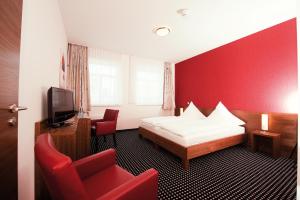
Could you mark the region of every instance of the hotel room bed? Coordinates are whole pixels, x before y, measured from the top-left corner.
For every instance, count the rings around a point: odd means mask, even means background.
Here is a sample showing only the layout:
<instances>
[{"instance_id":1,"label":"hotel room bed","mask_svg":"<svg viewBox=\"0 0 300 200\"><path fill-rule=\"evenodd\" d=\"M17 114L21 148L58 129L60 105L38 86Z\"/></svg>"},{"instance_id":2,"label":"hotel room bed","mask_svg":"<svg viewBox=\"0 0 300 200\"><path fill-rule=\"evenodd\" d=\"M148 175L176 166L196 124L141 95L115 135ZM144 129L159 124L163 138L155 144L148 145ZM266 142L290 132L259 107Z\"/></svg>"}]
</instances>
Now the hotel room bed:
<instances>
[{"instance_id":1,"label":"hotel room bed","mask_svg":"<svg viewBox=\"0 0 300 200\"><path fill-rule=\"evenodd\" d=\"M189 169L189 160L193 158L198 157L213 152L232 146L242 143L245 137L245 128L240 126L221 126L210 124L210 125L203 121L197 121L185 120L179 117L169 116L171 117L161 117L142 120L139 130L141 136L152 141L156 146L160 146L176 155L182 159L183 169Z\"/></svg>"},{"instance_id":2,"label":"hotel room bed","mask_svg":"<svg viewBox=\"0 0 300 200\"><path fill-rule=\"evenodd\" d=\"M204 133L194 134L187 136L183 137L173 133L171 131L155 126L153 126L145 124L141 124L140 127L141 128L145 129L154 133L171 141L185 147L189 147L198 144L215 140L224 138L225 137L229 137L245 133L245 128L240 126L224 127L217 128L208 132Z\"/></svg>"}]
</instances>

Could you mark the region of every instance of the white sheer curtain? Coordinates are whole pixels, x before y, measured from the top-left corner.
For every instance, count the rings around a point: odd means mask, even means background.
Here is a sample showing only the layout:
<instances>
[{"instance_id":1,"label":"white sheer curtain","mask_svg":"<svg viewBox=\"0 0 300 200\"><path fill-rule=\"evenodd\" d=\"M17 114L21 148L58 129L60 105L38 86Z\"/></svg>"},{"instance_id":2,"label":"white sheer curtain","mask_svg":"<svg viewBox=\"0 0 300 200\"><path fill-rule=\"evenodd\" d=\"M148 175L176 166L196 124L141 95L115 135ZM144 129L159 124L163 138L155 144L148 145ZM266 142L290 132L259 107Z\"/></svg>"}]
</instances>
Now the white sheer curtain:
<instances>
[{"instance_id":1,"label":"white sheer curtain","mask_svg":"<svg viewBox=\"0 0 300 200\"><path fill-rule=\"evenodd\" d=\"M67 88L73 91L74 93L74 101L75 105L74 106L77 111L81 109L86 112L86 111L90 111L90 97L89 83L88 60L88 48L84 46L73 44L68 44L68 58L67 81Z\"/></svg>"},{"instance_id":2,"label":"white sheer curtain","mask_svg":"<svg viewBox=\"0 0 300 200\"><path fill-rule=\"evenodd\" d=\"M122 59L122 54L114 53L107 51L102 50L93 48L89 48L89 64L91 100L91 106L105 106L120 105L122 102L122 82L123 84L122 67L123 64Z\"/></svg>"},{"instance_id":3,"label":"white sheer curtain","mask_svg":"<svg viewBox=\"0 0 300 200\"><path fill-rule=\"evenodd\" d=\"M173 84L174 86L173 79L173 73L172 64L168 62L165 62L164 65L164 81L163 98L163 104L162 108L165 110L172 110L175 106L174 95L174 89Z\"/></svg>"},{"instance_id":4,"label":"white sheer curtain","mask_svg":"<svg viewBox=\"0 0 300 200\"><path fill-rule=\"evenodd\" d=\"M140 105L162 105L163 101L163 90L164 68L164 64L163 62L150 59L145 59L132 56L130 60L131 82L131 100L133 104Z\"/></svg>"}]
</instances>

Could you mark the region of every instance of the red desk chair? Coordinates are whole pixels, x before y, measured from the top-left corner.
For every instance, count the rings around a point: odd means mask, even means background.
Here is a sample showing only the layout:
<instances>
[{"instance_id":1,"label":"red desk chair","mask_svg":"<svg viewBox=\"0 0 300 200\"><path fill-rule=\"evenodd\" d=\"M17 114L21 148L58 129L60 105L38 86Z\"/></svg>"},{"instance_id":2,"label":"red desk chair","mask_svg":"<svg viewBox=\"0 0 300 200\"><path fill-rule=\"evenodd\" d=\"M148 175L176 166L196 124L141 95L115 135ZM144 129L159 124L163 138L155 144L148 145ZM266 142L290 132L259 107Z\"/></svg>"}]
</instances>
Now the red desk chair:
<instances>
[{"instance_id":1,"label":"red desk chair","mask_svg":"<svg viewBox=\"0 0 300 200\"><path fill-rule=\"evenodd\" d=\"M119 110L106 109L105 112L103 119L99 119L91 120L92 134L95 137L96 141L96 145L98 148L98 137L100 136L104 136L104 139L106 143L106 135L108 135L112 134L113 136L114 143L115 147L117 145L116 138L116 129L117 121Z\"/></svg>"},{"instance_id":2,"label":"red desk chair","mask_svg":"<svg viewBox=\"0 0 300 200\"><path fill-rule=\"evenodd\" d=\"M158 183L158 173L155 169L150 169L143 173L137 176L134 176L116 164L115 157L115 152L113 148L73 162L70 158L58 152L55 148L50 134L43 134L38 137L35 146L35 157L41 169L41 172L52 197L55 200L131 200L135 199L150 200L157 199Z\"/></svg>"}]
</instances>

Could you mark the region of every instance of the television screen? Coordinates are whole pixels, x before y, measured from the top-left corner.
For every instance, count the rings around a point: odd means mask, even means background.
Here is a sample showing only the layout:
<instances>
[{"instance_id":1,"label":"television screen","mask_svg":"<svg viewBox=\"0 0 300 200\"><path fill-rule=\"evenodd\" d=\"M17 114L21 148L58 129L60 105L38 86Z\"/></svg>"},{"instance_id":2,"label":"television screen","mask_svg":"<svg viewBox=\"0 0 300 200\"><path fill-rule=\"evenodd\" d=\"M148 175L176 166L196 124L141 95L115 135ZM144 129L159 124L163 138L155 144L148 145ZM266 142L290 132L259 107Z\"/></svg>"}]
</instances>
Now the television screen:
<instances>
[{"instance_id":1,"label":"television screen","mask_svg":"<svg viewBox=\"0 0 300 200\"><path fill-rule=\"evenodd\" d=\"M48 119L49 125L54 126L58 126L63 124L63 122L69 119L75 115L74 107L74 103L73 92L69 90L59 88L51 87L48 91Z\"/></svg>"},{"instance_id":2,"label":"television screen","mask_svg":"<svg viewBox=\"0 0 300 200\"><path fill-rule=\"evenodd\" d=\"M52 97L52 108L57 112L73 111L73 93L70 91L65 90L61 89L55 89L55 92L53 96Z\"/></svg>"}]
</instances>

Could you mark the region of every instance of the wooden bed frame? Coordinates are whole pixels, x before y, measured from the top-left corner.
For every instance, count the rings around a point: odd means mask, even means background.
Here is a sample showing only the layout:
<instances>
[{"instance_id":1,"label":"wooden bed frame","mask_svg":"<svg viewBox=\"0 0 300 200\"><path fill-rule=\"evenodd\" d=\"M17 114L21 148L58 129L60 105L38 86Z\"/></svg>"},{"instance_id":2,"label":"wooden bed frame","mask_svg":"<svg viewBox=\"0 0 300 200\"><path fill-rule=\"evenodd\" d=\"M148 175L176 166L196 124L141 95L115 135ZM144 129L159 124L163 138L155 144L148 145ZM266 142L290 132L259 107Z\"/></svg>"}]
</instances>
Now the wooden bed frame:
<instances>
[{"instance_id":1,"label":"wooden bed frame","mask_svg":"<svg viewBox=\"0 0 300 200\"><path fill-rule=\"evenodd\" d=\"M185 170L189 169L189 160L193 158L194 158L217 151L228 147L236 145L244 142L246 134L242 134L234 136L224 138L208 142L197 144L189 147L185 147L171 141L148 130L144 128L140 127L139 130L139 134L144 138L146 138L150 140L154 143L156 147L160 146L176 155L182 159L182 163L183 167Z\"/></svg>"},{"instance_id":2,"label":"wooden bed frame","mask_svg":"<svg viewBox=\"0 0 300 200\"><path fill-rule=\"evenodd\" d=\"M220 139L195 145L189 147L185 147L171 141L148 130L144 128L140 127L139 130L140 136L150 140L154 143L156 147L160 146L181 158L184 170L189 168L189 160L194 158L233 146L245 142L249 147L251 144L249 138L248 133L254 130L260 130L261 124L261 112L254 112L239 110L230 110L233 114L241 119L246 122L245 127L245 134L238 135L230 137ZM297 143L298 118L298 114L278 113L268 113L269 117L269 131L274 132L280 133L281 137L281 156L285 157L289 157L293 149ZM198 108L204 115L208 116L213 110L212 108ZM179 108L175 108L175 115L179 116Z\"/></svg>"}]
</instances>

